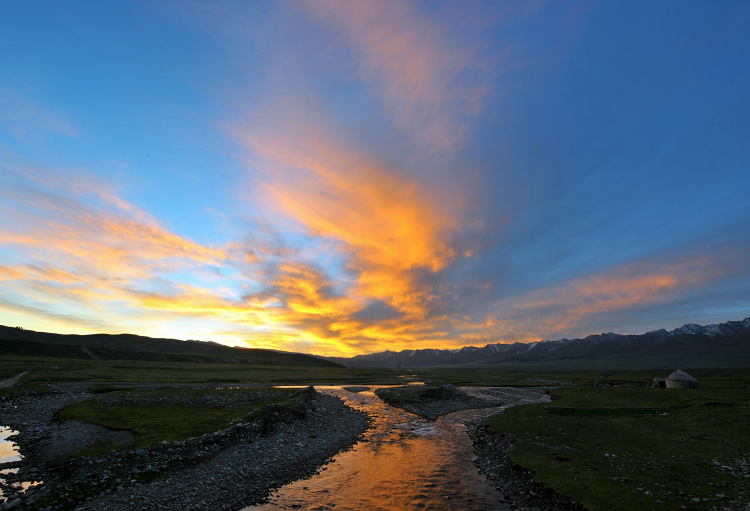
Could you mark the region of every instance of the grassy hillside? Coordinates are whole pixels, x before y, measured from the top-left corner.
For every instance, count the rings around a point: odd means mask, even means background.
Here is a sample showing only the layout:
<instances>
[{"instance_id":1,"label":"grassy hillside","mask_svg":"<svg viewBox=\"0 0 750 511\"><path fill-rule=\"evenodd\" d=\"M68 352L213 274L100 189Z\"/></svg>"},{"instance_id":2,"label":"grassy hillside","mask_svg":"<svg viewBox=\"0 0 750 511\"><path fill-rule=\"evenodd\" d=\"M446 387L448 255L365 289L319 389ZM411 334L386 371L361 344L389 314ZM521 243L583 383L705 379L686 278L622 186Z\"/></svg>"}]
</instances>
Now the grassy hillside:
<instances>
[{"instance_id":1,"label":"grassy hillside","mask_svg":"<svg viewBox=\"0 0 750 511\"><path fill-rule=\"evenodd\" d=\"M341 367L340 364L309 355L260 349L230 347L211 342L191 341L153 338L128 334L113 335L105 334L81 335L67 335L32 331L0 326L0 353L30 356L57 357L108 360L138 360L207 363L238 363L333 367Z\"/></svg>"}]
</instances>

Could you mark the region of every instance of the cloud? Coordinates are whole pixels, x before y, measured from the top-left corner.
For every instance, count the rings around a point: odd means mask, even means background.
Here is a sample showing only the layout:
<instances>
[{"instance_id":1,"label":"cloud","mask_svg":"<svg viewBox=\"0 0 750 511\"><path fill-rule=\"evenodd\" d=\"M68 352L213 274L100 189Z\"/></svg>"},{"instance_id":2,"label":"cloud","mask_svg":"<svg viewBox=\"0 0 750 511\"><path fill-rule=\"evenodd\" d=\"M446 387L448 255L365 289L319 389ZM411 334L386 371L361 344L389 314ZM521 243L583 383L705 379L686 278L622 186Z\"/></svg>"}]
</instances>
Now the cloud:
<instances>
[{"instance_id":1,"label":"cloud","mask_svg":"<svg viewBox=\"0 0 750 511\"><path fill-rule=\"evenodd\" d=\"M16 304L16 310L41 310L44 303L46 314L66 321L75 315L74 310L82 316L96 312L102 317L85 321L92 326L119 322L116 312L138 314L123 304L135 304L126 291L169 288L171 284L162 275L183 273L183 278L195 280L204 268L224 266L237 251L236 247L215 247L201 244L170 232L143 212L107 191L107 185L97 186L95 179L67 174L65 178L58 172L23 169L15 172L9 170L2 183L0 211L7 221L0 224L0 243L5 249L0 268L0 278L5 284L3 292L5 307L11 302Z\"/></svg>"},{"instance_id":2,"label":"cloud","mask_svg":"<svg viewBox=\"0 0 750 511\"><path fill-rule=\"evenodd\" d=\"M539 91L557 90L556 75L538 71L560 56L547 47L561 48L557 32L529 43L519 36L556 25L578 33L580 22L560 24L556 8L536 22L537 5L490 8L499 19L477 27L478 13L461 29L467 4L443 5L405 1L304 0L297 4L253 6L191 4L159 7L167 16L221 34L205 48L234 58L210 63L225 70L218 82L202 84L226 102L213 111L232 111L232 134L242 147L247 164L243 179L244 223L234 211L222 217L221 240L213 244L171 228L167 218L156 218L130 201L112 184L79 171L74 172L3 166L0 184L0 308L10 317L50 318L72 327L113 331L123 325L130 331L208 339L218 336L226 342L335 354L550 338L584 332L600 317L670 307L695 295L707 296L733 276L747 276L747 251L729 247L667 258L665 251L676 242L667 235L659 236L660 259L643 256L657 245L612 228L600 182L575 197L561 183L576 176L569 169L599 167L596 146L590 164L570 163L555 145L570 145L569 134L558 134L567 96L560 95L561 112L547 111L558 96L539 102ZM47 107L26 94L1 89L0 128L18 138L46 132L73 137L78 132L62 110ZM503 86L530 90L484 115L487 102L503 94L493 79L506 72ZM649 208L631 208L623 223L663 220ZM596 220L605 220L609 242L597 239L582 248ZM535 67L532 79L511 71L512 59L517 67ZM103 154L107 147L87 144L86 154ZM664 221L665 232L692 232ZM45 160L73 155L68 148L56 156L53 147ZM497 122L513 113L524 120Z\"/></svg>"},{"instance_id":3,"label":"cloud","mask_svg":"<svg viewBox=\"0 0 750 511\"><path fill-rule=\"evenodd\" d=\"M596 332L580 332L597 315L619 313L644 307L666 306L688 293L708 287L743 271L741 262L747 255L747 250L729 250L698 254L671 261L647 259L623 265L610 270L569 279L563 283L526 292L493 303L484 320L475 322L472 317L453 321L454 332L464 338L504 341L532 341L578 331L583 335Z\"/></svg>"},{"instance_id":4,"label":"cloud","mask_svg":"<svg viewBox=\"0 0 750 511\"><path fill-rule=\"evenodd\" d=\"M394 125L414 142L428 151L448 151L462 144L470 125L468 121L482 109L489 88L486 77L489 66L478 59L478 47L452 37L445 27L422 13L417 13L414 3L397 0L385 0L376 2L337 0L310 0L302 3L312 18L323 22L340 31L358 54L361 77L369 84L374 84L393 118Z\"/></svg>"},{"instance_id":5,"label":"cloud","mask_svg":"<svg viewBox=\"0 0 750 511\"><path fill-rule=\"evenodd\" d=\"M2 184L0 210L9 221L0 225L0 243L9 250L0 259L0 309L46 319L67 329L71 327L109 331L121 329L117 325L127 324L129 331L152 333L148 325L192 320L216 325L235 325L247 334L249 344L280 348L307 344L319 352L341 353L338 339L357 330L358 323L348 318L364 306L357 297L337 292L335 284L320 267L296 260L297 251L278 246L262 247L231 240L218 247L200 243L169 231L143 211L117 196L110 186L87 176L26 169L11 174Z\"/></svg>"},{"instance_id":6,"label":"cloud","mask_svg":"<svg viewBox=\"0 0 750 511\"><path fill-rule=\"evenodd\" d=\"M3 244L19 246L41 259L49 257L70 267L84 269L89 273L127 277L149 277L153 268L174 269L183 262L218 265L228 257L224 249L205 246L171 233L138 209L119 199L95 190L93 183L89 189L74 178L74 184L54 191L27 184L8 184L0 193L7 200L2 206L11 221L0 227L0 240ZM79 198L87 192L95 199L105 197L105 204L86 203ZM47 185L53 188L60 183L54 176Z\"/></svg>"},{"instance_id":7,"label":"cloud","mask_svg":"<svg viewBox=\"0 0 750 511\"><path fill-rule=\"evenodd\" d=\"M55 323L84 329L88 331L100 331L107 330L112 328L112 323L107 321L101 321L78 313L74 314L61 314L50 310L48 304L41 304L37 306L19 303L15 300L9 300L0 296L0 309L3 309L37 317L43 318L45 323L51 321Z\"/></svg>"},{"instance_id":8,"label":"cloud","mask_svg":"<svg viewBox=\"0 0 750 511\"><path fill-rule=\"evenodd\" d=\"M0 225L0 241L6 250L0 256L0 309L55 324L77 331L131 331L175 336L181 330L190 338L216 339L235 345L242 340L254 346L336 355L378 351L557 338L587 328L597 316L677 304L692 293L704 293L747 272L748 249L725 247L672 259L646 259L495 300L463 307L464 294L478 292L481 283L446 284L462 257L453 248L452 234L461 225L448 208L440 208L435 198L414 183L396 177L400 174L364 157L336 149L318 139L297 137L298 152L284 142L262 147L276 173L268 185L269 199L311 235L316 247L334 251L344 263L344 275L334 277L326 268L305 259L304 252L273 247L268 251L233 240L216 247L185 238L169 230L109 190L103 196L95 180L66 178L67 189L54 172L49 175L52 190L43 187L43 172L21 174L3 182L1 212L9 221Z\"/></svg>"},{"instance_id":9,"label":"cloud","mask_svg":"<svg viewBox=\"0 0 750 511\"><path fill-rule=\"evenodd\" d=\"M430 309L430 302L439 299L421 275L436 273L446 269L457 256L450 235L459 228L459 221L447 202L442 204L417 182L398 172L353 151L334 147L331 142L314 133L313 127L303 128L298 127L292 135L266 139L240 133L252 150L265 157L270 168L264 194L268 199L268 207L294 221L307 233L319 240L333 240L336 244L336 252L345 257L344 266L355 275L356 284L348 291L364 303L368 300L381 300L405 314L425 315Z\"/></svg>"}]
</instances>

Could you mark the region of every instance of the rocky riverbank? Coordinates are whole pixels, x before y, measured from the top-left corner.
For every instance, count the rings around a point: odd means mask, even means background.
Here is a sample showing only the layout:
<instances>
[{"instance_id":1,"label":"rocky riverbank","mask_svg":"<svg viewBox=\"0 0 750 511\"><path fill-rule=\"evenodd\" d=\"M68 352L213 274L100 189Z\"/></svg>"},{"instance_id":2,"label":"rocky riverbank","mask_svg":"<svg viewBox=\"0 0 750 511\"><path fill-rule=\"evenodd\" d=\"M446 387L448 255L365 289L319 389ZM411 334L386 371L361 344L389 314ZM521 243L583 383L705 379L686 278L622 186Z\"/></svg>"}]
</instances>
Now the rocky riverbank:
<instances>
[{"instance_id":1,"label":"rocky riverbank","mask_svg":"<svg viewBox=\"0 0 750 511\"><path fill-rule=\"evenodd\" d=\"M476 457L474 462L489 483L503 494L505 502L513 509L517 509L521 511L579 511L583 509L578 503L569 498L559 495L551 490L533 482L533 473L514 464L509 460L508 455L515 447L517 443L516 439L510 435L487 432L484 419L467 424L467 428L469 435L473 442Z\"/></svg>"},{"instance_id":2,"label":"rocky riverbank","mask_svg":"<svg viewBox=\"0 0 750 511\"><path fill-rule=\"evenodd\" d=\"M433 421L440 417L457 411L473 409L493 407L498 405L482 397L471 396L464 391L451 385L431 386L408 386L385 388L381 388L375 391L375 394L387 403Z\"/></svg>"},{"instance_id":3,"label":"rocky riverbank","mask_svg":"<svg viewBox=\"0 0 750 511\"><path fill-rule=\"evenodd\" d=\"M90 510L117 511L140 509L185 510L234 510L263 501L272 489L297 479L309 477L339 451L349 448L368 427L368 417L346 406L337 398L316 392L311 387L307 391L308 405L303 417L283 408L270 409L266 421L239 422L224 430L182 441L161 444L139 449L113 449L107 454L91 457L66 457L84 446L129 444L128 432L117 432L89 424L55 420L55 412L66 405L92 396L84 392L60 392L55 394L8 397L0 403L0 414L3 424L19 431L15 438L25 459L0 468L18 469L16 473L6 474L5 502L0 504L0 509ZM32 485L24 492L16 485L22 481L44 481Z\"/></svg>"}]
</instances>

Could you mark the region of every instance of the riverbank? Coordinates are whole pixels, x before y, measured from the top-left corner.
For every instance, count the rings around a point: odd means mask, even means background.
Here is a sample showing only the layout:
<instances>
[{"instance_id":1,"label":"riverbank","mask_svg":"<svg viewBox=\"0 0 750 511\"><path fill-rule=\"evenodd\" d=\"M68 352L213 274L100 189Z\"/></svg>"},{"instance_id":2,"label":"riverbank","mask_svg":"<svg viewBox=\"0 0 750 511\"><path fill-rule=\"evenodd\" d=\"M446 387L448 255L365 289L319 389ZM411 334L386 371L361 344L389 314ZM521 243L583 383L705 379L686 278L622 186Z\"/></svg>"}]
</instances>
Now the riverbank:
<instances>
[{"instance_id":1,"label":"riverbank","mask_svg":"<svg viewBox=\"0 0 750 511\"><path fill-rule=\"evenodd\" d=\"M528 511L581 511L582 506L570 498L564 497L533 481L533 473L511 462L508 455L519 445L518 439L512 436L488 431L486 425L487 416L504 411L508 408L526 404L550 402L550 397L546 389L526 387L455 387L445 385L440 387L420 386L387 388L376 391L377 395L386 402L432 421L445 417L465 424L474 452L474 464L489 485L499 491L499 500L493 509Z\"/></svg>"},{"instance_id":2,"label":"riverbank","mask_svg":"<svg viewBox=\"0 0 750 511\"><path fill-rule=\"evenodd\" d=\"M61 392L50 394L7 397L0 403L0 416L5 424L20 432L15 439L24 460L0 468L17 468L17 473L4 476L9 484L17 483L11 494L7 485L4 491L7 502L0 504L0 509L95 510L122 511L136 509L188 510L233 510L263 501L272 490L294 480L309 477L337 453L350 447L368 427L368 417L343 404L338 398L316 392L309 387L309 403L303 417L286 414L283 409L274 409L266 421L238 422L227 429L184 441L164 442L150 447L135 449L113 449L106 454L65 458L81 447L109 443L114 447L132 442L127 433L79 422L54 420L56 412L65 406L92 397L85 392ZM44 481L20 493L17 484L22 481Z\"/></svg>"},{"instance_id":3,"label":"riverbank","mask_svg":"<svg viewBox=\"0 0 750 511\"><path fill-rule=\"evenodd\" d=\"M439 386L426 385L422 386L405 386L382 388L375 391L376 395L385 402L431 421L434 421L440 417L457 411L492 407L497 406L497 402L482 396L472 396L463 390L447 384Z\"/></svg>"},{"instance_id":4,"label":"riverbank","mask_svg":"<svg viewBox=\"0 0 750 511\"><path fill-rule=\"evenodd\" d=\"M572 499L562 496L543 486L533 482L533 473L518 466L511 462L508 456L517 445L517 439L510 435L488 432L486 428L486 421L483 419L467 424L467 431L474 445L475 456L474 463L480 471L486 478L488 483L503 494L503 502L515 509L533 511L580 511L584 508Z\"/></svg>"}]
</instances>

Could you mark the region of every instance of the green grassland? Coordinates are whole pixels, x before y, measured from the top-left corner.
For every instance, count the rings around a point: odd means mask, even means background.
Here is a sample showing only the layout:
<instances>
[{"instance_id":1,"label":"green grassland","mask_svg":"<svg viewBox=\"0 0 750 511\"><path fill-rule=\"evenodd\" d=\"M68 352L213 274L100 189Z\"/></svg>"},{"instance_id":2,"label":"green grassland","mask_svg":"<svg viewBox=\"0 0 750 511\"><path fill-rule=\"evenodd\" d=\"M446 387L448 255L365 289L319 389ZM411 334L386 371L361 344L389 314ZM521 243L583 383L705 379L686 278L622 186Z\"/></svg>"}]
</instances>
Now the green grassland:
<instances>
[{"instance_id":1,"label":"green grassland","mask_svg":"<svg viewBox=\"0 0 750 511\"><path fill-rule=\"evenodd\" d=\"M750 473L750 369L685 369L699 380L699 390L650 389L652 378L669 376L673 369L632 371L592 370L570 371L500 371L486 368L398 370L382 369L359 369L288 364L204 363L143 360L99 360L6 354L0 354L0 381L29 370L17 386L0 389L0 396L54 392L56 382L91 382L89 388L96 396L60 410L58 419L78 420L132 432L135 446L145 446L165 440L176 441L223 429L240 420L262 419L267 407L276 404L294 409L294 390L268 388L274 385L400 385L417 380L431 385L547 386L555 399L550 403L520 406L487 420L490 431L512 434L522 441L510 457L513 462L534 472L536 481L578 501L589 510L663 510L740 508L750 501L750 480L740 476ZM223 383L251 384L250 388L222 389L121 389L125 383ZM424 387L404 387L402 392L418 394ZM590 384L622 384L626 386L596 387ZM224 404L216 405L217 396Z\"/></svg>"},{"instance_id":2,"label":"green grassland","mask_svg":"<svg viewBox=\"0 0 750 511\"><path fill-rule=\"evenodd\" d=\"M164 382L187 383L251 383L264 385L283 384L320 384L399 383L398 375L392 371L381 369L368 370L330 367L284 365L266 365L175 362L169 361L109 360L94 360L58 358L32 357L13 355L0 356L0 379L5 379L27 370L31 372L22 378L23 383L33 383L86 381L97 382ZM0 395L7 390L0 388Z\"/></svg>"},{"instance_id":3,"label":"green grassland","mask_svg":"<svg viewBox=\"0 0 750 511\"><path fill-rule=\"evenodd\" d=\"M512 408L505 413L491 417L487 422L490 431L513 434L520 439L519 447L511 453L511 461L533 471L535 481L577 501L589 510L664 510L734 508L730 499L737 498L746 504L750 499L750 481L737 473L744 460L750 461L750 393L747 389L747 373L741 378L724 375L700 380L703 388L691 390L655 389L630 386L605 388L580 386L556 388L553 392L553 402Z\"/></svg>"},{"instance_id":4,"label":"green grassland","mask_svg":"<svg viewBox=\"0 0 750 511\"><path fill-rule=\"evenodd\" d=\"M247 422L264 419L268 405L279 405L303 415L306 404L301 389L255 388L207 389L187 389L160 388L143 390L120 390L66 406L57 413L57 419L81 421L104 426L111 429L130 431L136 439L129 448L150 446L164 441L180 441L225 429L241 420ZM104 446L107 451L112 446Z\"/></svg>"},{"instance_id":5,"label":"green grassland","mask_svg":"<svg viewBox=\"0 0 750 511\"><path fill-rule=\"evenodd\" d=\"M0 354L0 381L26 371L32 371L21 380L26 383L69 382L76 381L109 382L241 383L250 383L263 385L284 384L349 384L402 384L412 381L423 381L432 385L450 384L454 385L507 386L572 385L589 384L593 381L621 381L649 385L655 376L665 377L675 369L628 371L501 371L489 369L423 369L417 370L367 369L286 364L193 363L189 362L131 360L99 360ZM712 386L732 386L743 380L745 386L750 385L750 371L742 369L697 369L685 368L690 374ZM7 389L0 389L0 396Z\"/></svg>"},{"instance_id":6,"label":"green grassland","mask_svg":"<svg viewBox=\"0 0 750 511\"><path fill-rule=\"evenodd\" d=\"M579 370L575 371L551 370L547 371L526 369L520 370L501 370L486 368L461 369L453 368L429 368L393 371L388 374L396 375L400 384L411 381L422 381L431 385L439 385L450 384L456 386L518 386L522 387L588 385L594 382L601 384L614 383L626 383L632 385L650 386L655 377L666 377L674 371L675 367L667 367L660 369L638 370ZM750 385L750 370L740 368L700 369L683 367L688 373L701 380L702 386L708 385L712 388L745 386Z\"/></svg>"}]
</instances>

